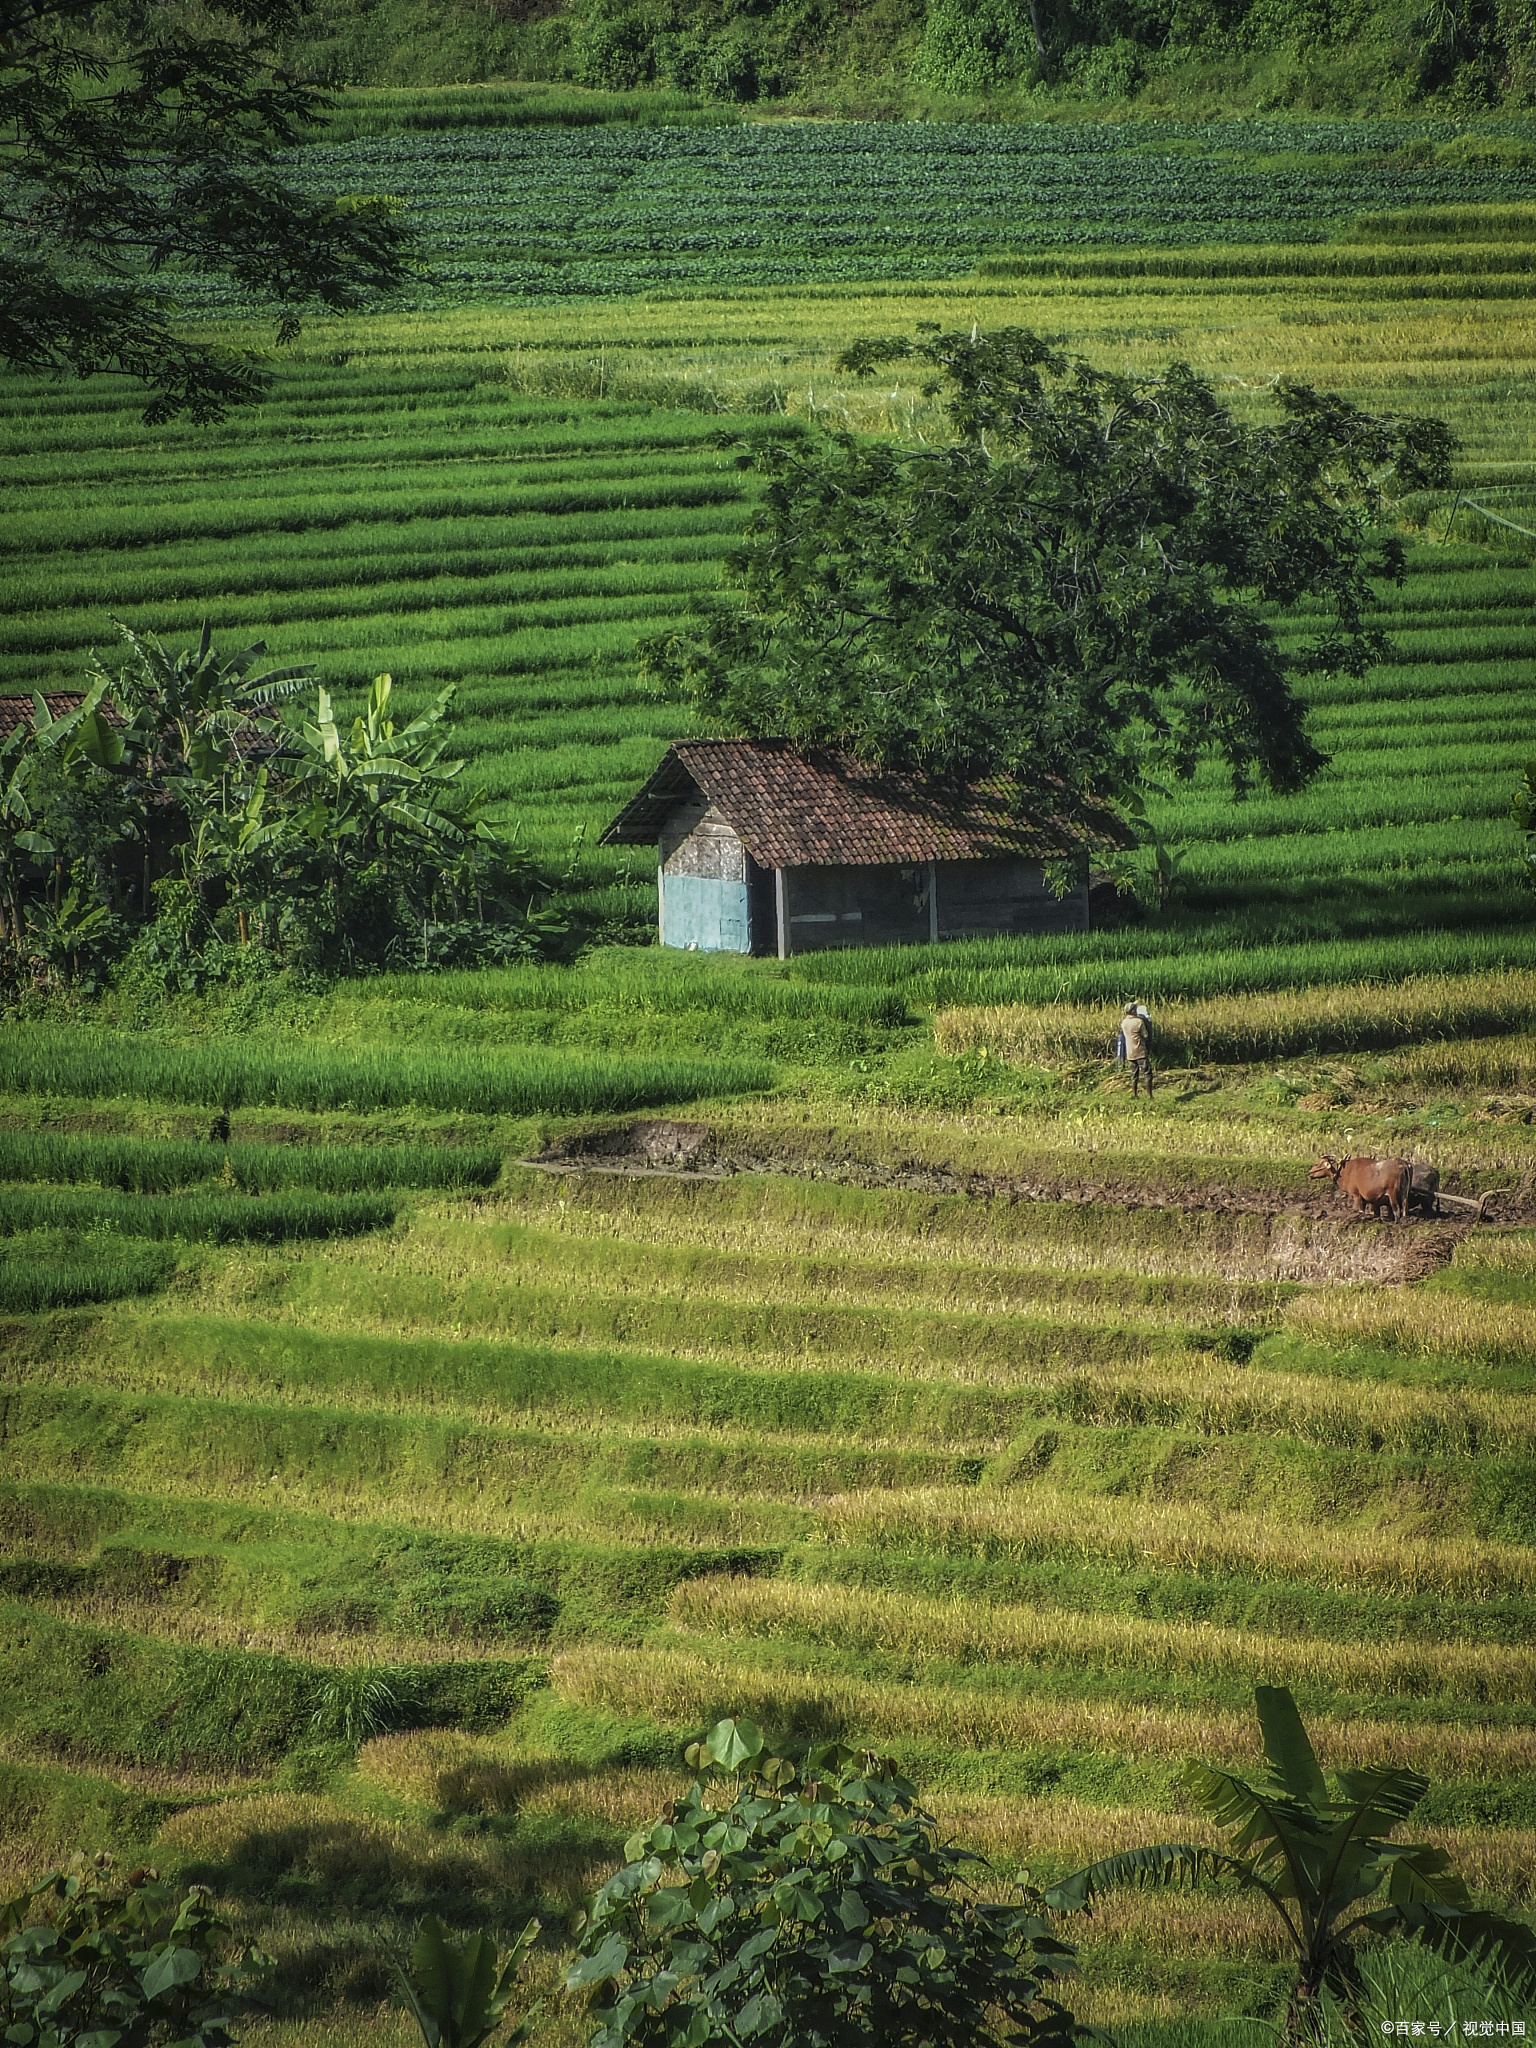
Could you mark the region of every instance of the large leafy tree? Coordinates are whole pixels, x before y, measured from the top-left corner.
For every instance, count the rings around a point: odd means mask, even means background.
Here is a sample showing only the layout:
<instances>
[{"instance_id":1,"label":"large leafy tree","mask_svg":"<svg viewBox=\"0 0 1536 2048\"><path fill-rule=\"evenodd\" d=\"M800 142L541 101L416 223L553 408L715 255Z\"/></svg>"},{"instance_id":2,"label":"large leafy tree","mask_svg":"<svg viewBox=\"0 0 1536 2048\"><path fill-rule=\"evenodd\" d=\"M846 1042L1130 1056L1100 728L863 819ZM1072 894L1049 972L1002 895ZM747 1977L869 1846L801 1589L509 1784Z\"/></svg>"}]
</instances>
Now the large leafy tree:
<instances>
[{"instance_id":1,"label":"large leafy tree","mask_svg":"<svg viewBox=\"0 0 1536 2048\"><path fill-rule=\"evenodd\" d=\"M277 42L300 20L305 0L221 0L209 11L138 5L129 0L0 0L0 360L28 370L84 375L117 369L147 386L146 419L155 424L185 412L202 421L261 394L265 376L254 357L219 350L178 332L156 274L177 270L218 273L279 308L279 338L291 338L305 308L345 309L404 275L408 235L396 210L385 201L309 197L282 176L278 154L324 120L326 95L288 75L277 62Z\"/></svg>"},{"instance_id":2,"label":"large leafy tree","mask_svg":"<svg viewBox=\"0 0 1536 2048\"><path fill-rule=\"evenodd\" d=\"M753 457L770 478L762 504L729 565L736 589L707 607L692 629L660 637L645 649L652 674L728 730L846 747L861 758L948 774L1009 773L1024 788L1125 800L1160 775L1186 776L1210 753L1226 761L1236 788L1299 789L1324 760L1306 734L1300 684L1308 675L1365 671L1386 645L1375 620L1374 578L1401 578L1402 546L1382 525L1393 492L1443 483L1454 443L1441 422L1368 413L1304 385L1278 384L1268 420L1240 420L1202 377L1180 364L1152 377L1110 374L1021 330L857 344L841 361L856 373L910 361L946 396L953 440L916 449L841 433L774 442ZM1275 615L1291 612L1296 636L1280 639Z\"/></svg>"},{"instance_id":3,"label":"large leafy tree","mask_svg":"<svg viewBox=\"0 0 1536 2048\"><path fill-rule=\"evenodd\" d=\"M1446 1956L1493 1956L1510 1980L1536 1991L1536 1935L1530 1927L1474 1907L1463 1880L1451 1871L1443 1848L1392 1839L1428 1793L1427 1779L1396 1765L1324 1773L1288 1689L1258 1687L1255 1702L1264 1743L1265 1769L1256 1779L1193 1760L1185 1766L1182 1779L1195 1804L1227 1836L1227 1849L1174 1841L1108 1856L1071 1875L1046 1893L1046 1904L1059 1912L1089 1911L1096 1897L1120 1887L1155 1888L1213 1880L1258 1897L1272 1910L1298 1966L1290 2019L1293 2033L1304 2038L1318 2031L1324 1991L1353 2009L1361 1987L1356 1945L1369 1936L1407 1936Z\"/></svg>"},{"instance_id":4,"label":"large leafy tree","mask_svg":"<svg viewBox=\"0 0 1536 2048\"><path fill-rule=\"evenodd\" d=\"M811 1752L802 1766L770 1753L760 1730L746 1720L727 1720L688 1753L696 1777L680 1801L626 1844L627 1863L598 1893L567 1985L598 1988L592 2048L704 2048L724 2042L776 2048L1070 2048L1080 2032L1052 1992L1072 1956L1029 1903L989 1904L967 1882L981 1860L944 1842L913 1788L889 1762L833 1744Z\"/></svg>"}]
</instances>

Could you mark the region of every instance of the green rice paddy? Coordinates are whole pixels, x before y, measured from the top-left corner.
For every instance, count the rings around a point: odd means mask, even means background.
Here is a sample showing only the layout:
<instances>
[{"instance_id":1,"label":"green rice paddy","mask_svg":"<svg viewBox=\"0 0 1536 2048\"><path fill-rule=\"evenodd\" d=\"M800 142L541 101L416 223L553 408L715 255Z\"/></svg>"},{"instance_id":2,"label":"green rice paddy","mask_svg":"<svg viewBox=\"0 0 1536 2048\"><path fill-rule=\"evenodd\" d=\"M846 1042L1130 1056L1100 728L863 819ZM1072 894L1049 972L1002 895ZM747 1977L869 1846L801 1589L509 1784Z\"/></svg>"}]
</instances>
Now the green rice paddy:
<instances>
[{"instance_id":1,"label":"green rice paddy","mask_svg":"<svg viewBox=\"0 0 1536 2048\"><path fill-rule=\"evenodd\" d=\"M1157 809L1184 862L1169 916L1084 937L729 962L607 946L575 965L413 975L143 1004L35 998L0 1033L0 1862L14 1875L101 1845L212 1884L280 1962L275 2010L248 2038L278 2048L407 2041L386 1958L424 1910L505 1932L546 1920L530 1992L554 1992L568 1914L677 1786L682 1743L719 1713L749 1711L787 1740L838 1731L895 1751L997 1878L1051 1879L1101 1850L1188 1832L1175 1774L1187 1753L1252 1763L1254 1683L1290 1684L1331 1762L1408 1761L1433 1778L1424 1821L1485 1899L1529 1916L1536 1859L1536 1050L1530 1000L1536 941L1507 804L1534 723L1536 394L1518 149L1494 183L1406 187L1387 164L1349 189L1381 218L1267 217L1262 168L1196 164L1190 192L1223 191L1222 247L1040 246L997 209L972 238L913 216L878 286L828 241L821 285L710 278L562 307L526 299L317 325L278 366L272 403L217 429L143 430L124 388L0 382L8 493L0 689L69 684L121 614L175 642L208 616L226 644L259 635L345 692L387 667L412 703L455 679L471 774L513 806L533 847L560 857L582 827L581 886L602 915L643 915L652 877L591 842L686 721L640 683L633 647L712 585L753 488L713 437L804 432L818 421L929 436L940 428L920 390L850 386L833 357L854 334L1017 322L1122 366L1192 359L1246 407L1286 373L1450 419L1465 443L1459 492L1404 508L1409 578L1384 598L1396 651L1370 676L1317 689L1313 722L1332 762L1303 796L1235 804L1207 777ZM1076 2007L1133 2048L1257 2048L1284 1994L1279 1955L1256 1912L1218 1890L1119 1899L1087 1926ZM1307 1173L1319 1152L1349 1149L1433 1159L1451 1192L1490 1198L1486 1224L1354 1222ZM1128 994L1167 1023L1157 1102L1134 1102L1103 1059ZM729 127L624 137L647 163L604 219L732 146ZM921 237L984 270L910 282ZM534 2039L575 2048L581 2012L552 1995ZM758 170L794 150L754 139Z\"/></svg>"}]
</instances>

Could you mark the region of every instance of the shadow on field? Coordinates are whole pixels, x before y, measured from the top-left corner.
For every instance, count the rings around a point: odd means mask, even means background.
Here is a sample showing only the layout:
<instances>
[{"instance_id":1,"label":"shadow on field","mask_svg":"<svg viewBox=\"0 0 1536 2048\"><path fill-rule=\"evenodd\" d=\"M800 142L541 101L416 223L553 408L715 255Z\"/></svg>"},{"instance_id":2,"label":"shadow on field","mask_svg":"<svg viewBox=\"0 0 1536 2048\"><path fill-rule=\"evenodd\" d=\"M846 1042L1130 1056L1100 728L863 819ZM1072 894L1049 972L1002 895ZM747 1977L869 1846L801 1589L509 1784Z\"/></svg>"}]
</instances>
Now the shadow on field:
<instances>
[{"instance_id":1,"label":"shadow on field","mask_svg":"<svg viewBox=\"0 0 1536 2048\"><path fill-rule=\"evenodd\" d=\"M444 1814L425 1824L346 1812L321 1796L266 1794L180 1814L161 1831L160 1850L182 1881L207 1884L233 1908L239 1927L277 1959L275 2012L302 2012L319 2000L378 1998L391 1986L389 1955L408 1947L422 1914L435 1913L454 1929L485 1928L507 1939L536 1911L548 1918L566 1915L597 1886L618 1857L618 1831L598 1820L539 1814L520 1820Z\"/></svg>"}]
</instances>

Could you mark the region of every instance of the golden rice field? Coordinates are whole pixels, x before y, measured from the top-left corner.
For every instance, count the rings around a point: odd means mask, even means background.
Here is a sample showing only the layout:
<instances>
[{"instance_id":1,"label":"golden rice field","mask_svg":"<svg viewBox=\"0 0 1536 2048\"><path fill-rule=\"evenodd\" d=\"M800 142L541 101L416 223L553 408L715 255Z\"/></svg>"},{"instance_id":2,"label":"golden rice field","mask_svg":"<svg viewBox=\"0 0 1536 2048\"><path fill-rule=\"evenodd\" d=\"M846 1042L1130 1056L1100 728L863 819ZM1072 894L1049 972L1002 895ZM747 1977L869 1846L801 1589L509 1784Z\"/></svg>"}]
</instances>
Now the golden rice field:
<instances>
[{"instance_id":1,"label":"golden rice field","mask_svg":"<svg viewBox=\"0 0 1536 2048\"><path fill-rule=\"evenodd\" d=\"M549 1928L528 1992L548 1995L535 2038L556 2048L583 2040L581 2009L557 1991L565 1916L612 1866L624 1834L678 1788L682 1745L721 1713L747 1712L785 1741L842 1732L896 1753L952 1833L992 1859L991 1884L1051 1880L1098 1852L1193 1829L1176 1776L1188 1755L1255 1763L1254 1685L1290 1685L1330 1764L1406 1763L1432 1780L1422 1819L1490 1903L1528 1913L1536 1816L1536 1128L1473 1083L1424 1087L1422 1026L1474 1022L1486 1045L1516 1042L1520 974L1384 990L1373 1043L1291 1054L1284 1067L1217 1056L1169 1073L1150 1111L1070 1036L1029 1040L1029 1064L935 1051L925 1022L869 1030L831 1058L814 1020L783 1037L775 1092L680 1109L713 1133L704 1174L585 1170L580 1135L624 1122L374 1107L237 1111L232 1142L323 1148L420 1140L500 1150L494 1186L400 1188L391 1228L299 1244L182 1245L158 1288L0 1323L0 1781L7 1867L100 1840L214 1884L281 1962L282 1998L249 2038L279 2048L401 2039L380 1951L425 1909L510 1930L536 1908ZM1271 1930L1244 1901L1208 1891L1114 1900L1084 1928L1078 2011L1148 2045L1185 2018L1258 2012L1281 1978ZM1489 1222L1356 1222L1306 1174L1346 1123L1358 1142L1437 1158L1459 1188L1490 1192ZM9 1096L6 1130L78 1132L83 1146L195 1139L198 1107L106 1089L94 1097ZM785 971L770 962L746 975L690 963L671 1029L742 1050L710 1000L771 1004ZM423 984L346 995L349 1044L387 1043L421 1009ZM337 1028L291 1004L246 1026L246 1046L334 1044ZM1339 987L1276 1004L1368 1037L1359 990ZM530 1011L453 1006L437 1005L445 1043L498 1016L510 1059ZM331 1726L323 1701L366 1680L386 1688L374 1719ZM1318 1099L1323 1076L1349 1072L1356 1097Z\"/></svg>"}]
</instances>

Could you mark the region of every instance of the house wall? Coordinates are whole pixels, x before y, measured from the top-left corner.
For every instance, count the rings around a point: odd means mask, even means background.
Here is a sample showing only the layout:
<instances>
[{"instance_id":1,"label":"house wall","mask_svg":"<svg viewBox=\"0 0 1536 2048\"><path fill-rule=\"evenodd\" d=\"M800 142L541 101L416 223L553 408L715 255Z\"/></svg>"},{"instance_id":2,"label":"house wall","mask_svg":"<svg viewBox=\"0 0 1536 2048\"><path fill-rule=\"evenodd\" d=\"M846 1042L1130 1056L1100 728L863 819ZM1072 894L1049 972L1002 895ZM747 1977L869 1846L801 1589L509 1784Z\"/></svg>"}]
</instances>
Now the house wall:
<instances>
[{"instance_id":1,"label":"house wall","mask_svg":"<svg viewBox=\"0 0 1536 2048\"><path fill-rule=\"evenodd\" d=\"M664 946L710 951L752 951L750 865L744 845L717 810L702 801L681 806L666 822L658 844L660 939Z\"/></svg>"},{"instance_id":2,"label":"house wall","mask_svg":"<svg viewBox=\"0 0 1536 2048\"><path fill-rule=\"evenodd\" d=\"M927 942L930 937L927 863L906 866L805 866L786 869L784 895L788 921L788 952L796 953L846 946Z\"/></svg>"},{"instance_id":3,"label":"house wall","mask_svg":"<svg viewBox=\"0 0 1536 2048\"><path fill-rule=\"evenodd\" d=\"M789 923L789 951L797 953L842 946L926 943L935 938L1060 932L1088 929L1087 879L1064 899L1051 895L1042 863L1007 857L910 865L808 866L786 870L785 892ZM936 916L929 891L936 893Z\"/></svg>"},{"instance_id":4,"label":"house wall","mask_svg":"<svg viewBox=\"0 0 1536 2048\"><path fill-rule=\"evenodd\" d=\"M1089 921L1087 879L1064 899L1051 895L1042 864L1013 857L936 863L804 866L783 871L788 953L848 946L927 943L936 938L1087 930ZM771 954L778 950L778 915L771 871L759 867L719 811L701 800L677 807L662 831L659 844L660 939L668 947Z\"/></svg>"},{"instance_id":5,"label":"house wall","mask_svg":"<svg viewBox=\"0 0 1536 2048\"><path fill-rule=\"evenodd\" d=\"M1056 933L1089 929L1087 877L1064 898L1052 895L1042 863L1017 857L987 860L940 862L936 864L939 937Z\"/></svg>"}]
</instances>

